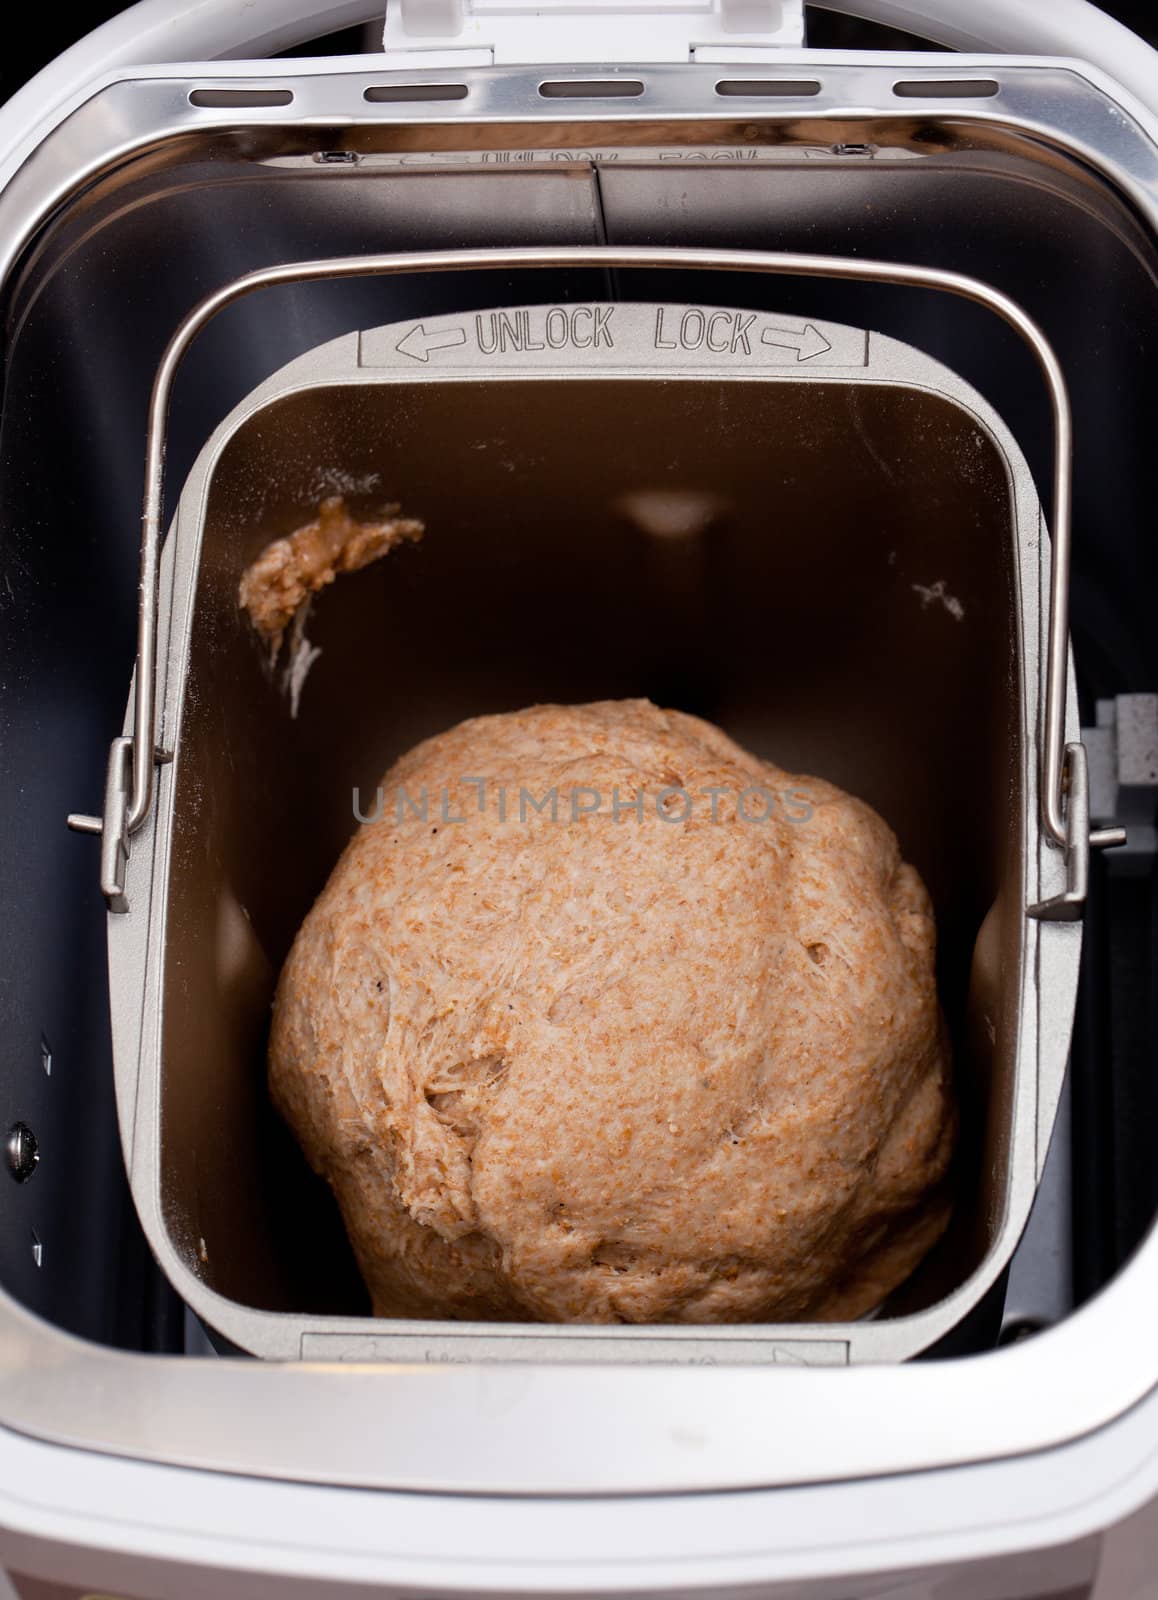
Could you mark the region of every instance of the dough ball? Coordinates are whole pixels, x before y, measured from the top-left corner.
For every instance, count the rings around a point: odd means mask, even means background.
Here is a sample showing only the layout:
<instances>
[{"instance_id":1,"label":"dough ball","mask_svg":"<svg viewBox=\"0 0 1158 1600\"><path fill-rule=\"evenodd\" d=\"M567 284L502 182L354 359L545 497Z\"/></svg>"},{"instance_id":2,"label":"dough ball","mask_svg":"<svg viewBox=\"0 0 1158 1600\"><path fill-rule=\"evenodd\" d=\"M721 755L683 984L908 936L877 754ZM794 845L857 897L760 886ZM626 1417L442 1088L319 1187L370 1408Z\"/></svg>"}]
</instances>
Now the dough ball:
<instances>
[{"instance_id":1,"label":"dough ball","mask_svg":"<svg viewBox=\"0 0 1158 1600\"><path fill-rule=\"evenodd\" d=\"M334 1189L377 1315L609 1323L691 1323L852 1319L870 1311L909 1274L947 1224L946 1174L955 1130L947 1044L934 981L935 926L927 892L884 821L866 805L817 778L794 776L745 752L710 723L639 700L532 709L472 719L412 749L383 778L381 816L357 831L299 933L277 988L269 1062L272 1094L312 1164Z\"/></svg>"}]
</instances>

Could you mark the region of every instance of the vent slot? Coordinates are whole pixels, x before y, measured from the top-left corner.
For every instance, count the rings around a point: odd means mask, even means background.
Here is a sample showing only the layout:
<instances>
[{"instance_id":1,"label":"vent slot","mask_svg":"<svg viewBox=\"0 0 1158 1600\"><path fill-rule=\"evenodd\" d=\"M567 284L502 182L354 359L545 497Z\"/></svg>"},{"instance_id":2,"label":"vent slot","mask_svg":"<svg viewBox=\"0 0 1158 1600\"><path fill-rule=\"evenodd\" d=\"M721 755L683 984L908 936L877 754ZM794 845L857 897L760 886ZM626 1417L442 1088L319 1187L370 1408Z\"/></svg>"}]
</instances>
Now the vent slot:
<instances>
[{"instance_id":1,"label":"vent slot","mask_svg":"<svg viewBox=\"0 0 1158 1600\"><path fill-rule=\"evenodd\" d=\"M364 99L371 103L398 103L444 101L457 101L467 98L469 91L465 83L424 83L380 85L368 87L364 92Z\"/></svg>"},{"instance_id":2,"label":"vent slot","mask_svg":"<svg viewBox=\"0 0 1158 1600\"><path fill-rule=\"evenodd\" d=\"M717 95L725 97L750 97L783 98L811 97L820 93L821 85L818 80L748 79L724 79L717 82L715 89Z\"/></svg>"},{"instance_id":3,"label":"vent slot","mask_svg":"<svg viewBox=\"0 0 1158 1600\"><path fill-rule=\"evenodd\" d=\"M293 92L287 89L196 89L191 91L188 98L191 105L206 108L248 108L289 106L294 100Z\"/></svg>"},{"instance_id":4,"label":"vent slot","mask_svg":"<svg viewBox=\"0 0 1158 1600\"><path fill-rule=\"evenodd\" d=\"M551 99L591 99L637 97L644 93L644 83L636 79L613 79L602 80L569 80L547 81L539 85L539 96Z\"/></svg>"},{"instance_id":5,"label":"vent slot","mask_svg":"<svg viewBox=\"0 0 1158 1600\"><path fill-rule=\"evenodd\" d=\"M999 91L999 84L993 79L954 79L941 78L929 80L900 80L893 85L893 95L904 98L984 98L996 95Z\"/></svg>"}]
</instances>

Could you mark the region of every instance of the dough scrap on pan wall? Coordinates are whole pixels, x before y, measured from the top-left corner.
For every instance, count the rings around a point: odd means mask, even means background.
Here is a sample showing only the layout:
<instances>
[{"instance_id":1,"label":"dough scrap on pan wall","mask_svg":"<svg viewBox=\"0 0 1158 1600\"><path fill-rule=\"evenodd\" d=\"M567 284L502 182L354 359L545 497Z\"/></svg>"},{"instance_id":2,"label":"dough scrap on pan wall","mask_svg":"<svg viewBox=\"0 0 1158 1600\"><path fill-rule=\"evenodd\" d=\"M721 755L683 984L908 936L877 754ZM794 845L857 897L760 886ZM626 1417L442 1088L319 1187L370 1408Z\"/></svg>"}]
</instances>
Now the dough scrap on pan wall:
<instances>
[{"instance_id":1,"label":"dough scrap on pan wall","mask_svg":"<svg viewBox=\"0 0 1158 1600\"><path fill-rule=\"evenodd\" d=\"M376 1315L593 1322L734 1322L852 1319L871 1310L907 1276L943 1231L950 1212L945 1180L955 1129L947 1043L934 983L935 926L927 892L884 821L866 805L821 780L794 776L745 752L709 723L638 700L532 709L470 720L410 750L384 778L382 815L356 833L300 931L277 988L269 1066L274 1101L337 1197ZM537 802L557 790L557 818L517 801L521 788ZM756 787L772 792L775 806L749 795L742 822L737 797Z\"/></svg>"}]
</instances>

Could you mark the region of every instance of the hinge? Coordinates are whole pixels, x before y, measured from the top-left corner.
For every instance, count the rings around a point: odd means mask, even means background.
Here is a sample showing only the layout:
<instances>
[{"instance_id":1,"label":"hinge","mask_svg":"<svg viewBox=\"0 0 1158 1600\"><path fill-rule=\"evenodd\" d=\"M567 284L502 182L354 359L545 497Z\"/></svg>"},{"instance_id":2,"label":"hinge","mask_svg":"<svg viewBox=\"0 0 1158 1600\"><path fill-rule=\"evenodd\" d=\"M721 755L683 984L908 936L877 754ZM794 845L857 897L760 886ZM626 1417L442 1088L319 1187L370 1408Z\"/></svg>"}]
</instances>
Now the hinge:
<instances>
[{"instance_id":1,"label":"hinge","mask_svg":"<svg viewBox=\"0 0 1158 1600\"><path fill-rule=\"evenodd\" d=\"M698 58L718 62L760 60L765 51L804 45L804 0L691 0L683 6L676 0L464 0L387 0L382 46L393 66L562 65L596 63L600 66L686 62Z\"/></svg>"}]
</instances>

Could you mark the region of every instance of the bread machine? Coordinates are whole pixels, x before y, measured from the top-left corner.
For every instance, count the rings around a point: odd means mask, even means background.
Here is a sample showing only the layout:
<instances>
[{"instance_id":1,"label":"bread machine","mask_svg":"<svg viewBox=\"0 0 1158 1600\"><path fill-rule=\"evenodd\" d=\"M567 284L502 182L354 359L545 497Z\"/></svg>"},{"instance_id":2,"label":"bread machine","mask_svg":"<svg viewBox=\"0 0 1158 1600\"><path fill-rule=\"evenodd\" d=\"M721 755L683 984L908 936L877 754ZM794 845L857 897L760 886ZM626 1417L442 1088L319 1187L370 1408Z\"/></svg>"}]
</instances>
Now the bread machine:
<instances>
[{"instance_id":1,"label":"bread machine","mask_svg":"<svg viewBox=\"0 0 1158 1600\"><path fill-rule=\"evenodd\" d=\"M0 1244L0 1556L19 1594L752 1592L810 1596L1111 1594L1118 1522L1153 1530L1158 1458L1152 964L1158 711L1145 520L1152 505L1158 68L1146 47L1088 6L857 2L841 9L913 29L959 53L806 48L801 5L499 9L481 0L389 6L380 54L276 54L372 18L370 5L185 9L147 0L81 43L0 111L0 242L6 322L0 501L4 530L5 1224ZM861 792L887 816L933 891L964 1122L954 1229L910 1281L865 1322L695 1329L415 1323L370 1318L332 1206L267 1106L262 1037L279 962L355 819L351 800L413 741L480 710L639 693L711 717L748 745ZM337 585L314 608L309 673L288 685L264 672L235 604L239 573L267 540L295 528L326 492L395 499L428 523L421 559L391 559Z\"/></svg>"}]
</instances>

